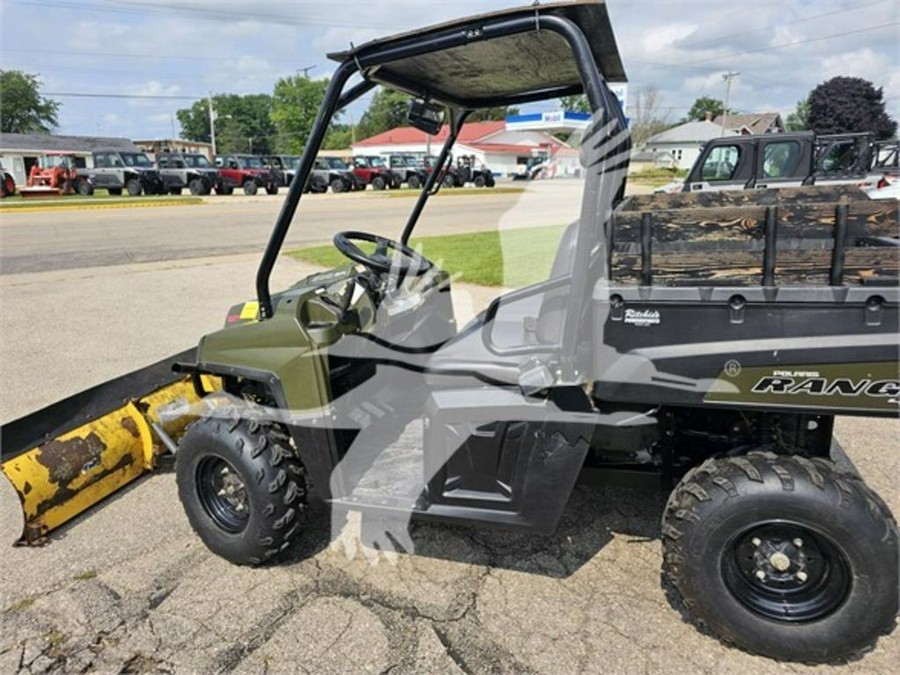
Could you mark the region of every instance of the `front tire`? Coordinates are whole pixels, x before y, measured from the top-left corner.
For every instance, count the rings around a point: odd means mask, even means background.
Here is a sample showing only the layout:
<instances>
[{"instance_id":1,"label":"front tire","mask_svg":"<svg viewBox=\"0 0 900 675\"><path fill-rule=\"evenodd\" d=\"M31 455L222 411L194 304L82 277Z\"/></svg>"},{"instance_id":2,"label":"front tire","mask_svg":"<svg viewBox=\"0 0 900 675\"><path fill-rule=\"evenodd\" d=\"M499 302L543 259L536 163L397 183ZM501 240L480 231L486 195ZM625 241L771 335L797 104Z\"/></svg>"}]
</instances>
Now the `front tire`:
<instances>
[{"instance_id":1,"label":"front tire","mask_svg":"<svg viewBox=\"0 0 900 675\"><path fill-rule=\"evenodd\" d=\"M305 508L306 484L304 469L290 447L287 434L278 426L262 424L254 420L229 420L206 418L192 424L182 439L176 457L176 477L180 499L193 529L212 552L238 565L258 565L273 558L286 549L300 529L301 514Z\"/></svg>"},{"instance_id":2,"label":"front tire","mask_svg":"<svg viewBox=\"0 0 900 675\"><path fill-rule=\"evenodd\" d=\"M417 189L421 186L421 182L418 175L410 175L407 182L409 188L413 189Z\"/></svg>"},{"instance_id":3,"label":"front tire","mask_svg":"<svg viewBox=\"0 0 900 675\"><path fill-rule=\"evenodd\" d=\"M188 186L190 191L191 195L197 196L201 196L209 194L210 190L208 186L199 178L195 178L190 181Z\"/></svg>"},{"instance_id":4,"label":"front tire","mask_svg":"<svg viewBox=\"0 0 900 675\"><path fill-rule=\"evenodd\" d=\"M745 456L709 460L687 474L669 498L662 524L664 573L691 614L716 636L747 650L775 658L807 662L826 662L851 655L869 646L894 626L898 605L898 528L886 505L855 475L841 472L827 460L752 452Z\"/></svg>"},{"instance_id":5,"label":"front tire","mask_svg":"<svg viewBox=\"0 0 900 675\"><path fill-rule=\"evenodd\" d=\"M127 181L125 186L126 190L130 196L140 196L143 191L143 187L140 181L136 178L132 178Z\"/></svg>"},{"instance_id":6,"label":"front tire","mask_svg":"<svg viewBox=\"0 0 900 675\"><path fill-rule=\"evenodd\" d=\"M336 178L331 181L330 185L333 193L343 193L346 187L342 179Z\"/></svg>"},{"instance_id":7,"label":"front tire","mask_svg":"<svg viewBox=\"0 0 900 675\"><path fill-rule=\"evenodd\" d=\"M385 189L386 185L385 179L377 175L372 181L372 186L375 191L381 191Z\"/></svg>"}]
</instances>

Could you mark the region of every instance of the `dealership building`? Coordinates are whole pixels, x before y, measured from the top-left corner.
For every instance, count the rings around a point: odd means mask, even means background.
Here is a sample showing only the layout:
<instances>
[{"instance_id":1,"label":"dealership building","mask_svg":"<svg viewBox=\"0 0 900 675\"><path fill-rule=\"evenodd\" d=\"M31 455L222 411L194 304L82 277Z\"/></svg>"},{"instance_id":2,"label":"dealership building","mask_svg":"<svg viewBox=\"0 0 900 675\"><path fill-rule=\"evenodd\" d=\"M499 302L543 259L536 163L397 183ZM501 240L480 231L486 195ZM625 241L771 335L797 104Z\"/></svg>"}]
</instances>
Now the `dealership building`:
<instances>
[{"instance_id":1,"label":"dealership building","mask_svg":"<svg viewBox=\"0 0 900 675\"><path fill-rule=\"evenodd\" d=\"M497 176L508 176L523 172L537 158L558 158L556 169L559 175L573 175L577 174L578 152L562 139L588 125L590 116L573 113L556 112L514 116L498 121L471 122L463 126L453 150L455 157L474 156L476 165L485 165ZM432 136L410 126L398 127L354 143L352 149L354 155L373 155L410 154L419 157L438 155L449 134L448 126L444 125L439 134Z\"/></svg>"}]
</instances>

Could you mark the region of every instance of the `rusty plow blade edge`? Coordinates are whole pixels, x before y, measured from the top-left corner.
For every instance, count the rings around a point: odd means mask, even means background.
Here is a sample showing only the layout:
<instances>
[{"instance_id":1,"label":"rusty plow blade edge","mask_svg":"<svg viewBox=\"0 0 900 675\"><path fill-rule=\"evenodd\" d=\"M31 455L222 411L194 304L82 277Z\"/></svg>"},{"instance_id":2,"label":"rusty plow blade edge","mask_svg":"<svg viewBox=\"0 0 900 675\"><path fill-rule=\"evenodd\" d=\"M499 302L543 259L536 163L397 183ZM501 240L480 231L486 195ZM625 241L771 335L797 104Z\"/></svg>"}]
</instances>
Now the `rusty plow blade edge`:
<instances>
[{"instance_id":1,"label":"rusty plow blade edge","mask_svg":"<svg viewBox=\"0 0 900 675\"><path fill-rule=\"evenodd\" d=\"M173 363L194 361L195 350L189 350L67 398L0 428L0 455L3 473L13 485L21 503L25 526L18 544L38 544L50 532L155 467L159 456L168 450L152 426L157 424L171 439L178 439L192 418L188 415L174 416L171 412L197 403L200 399L190 378L172 371ZM219 383L204 379L204 390L218 389Z\"/></svg>"}]
</instances>

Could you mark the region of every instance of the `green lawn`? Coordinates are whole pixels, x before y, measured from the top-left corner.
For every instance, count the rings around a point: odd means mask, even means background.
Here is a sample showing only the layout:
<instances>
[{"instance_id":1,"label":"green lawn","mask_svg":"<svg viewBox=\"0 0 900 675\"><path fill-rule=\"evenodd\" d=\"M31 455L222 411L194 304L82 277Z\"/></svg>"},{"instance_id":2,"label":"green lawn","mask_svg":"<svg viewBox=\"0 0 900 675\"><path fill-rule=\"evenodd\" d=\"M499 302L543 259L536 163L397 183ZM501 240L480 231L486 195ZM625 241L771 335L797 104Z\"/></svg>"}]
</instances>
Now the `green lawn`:
<instances>
[{"instance_id":1,"label":"green lawn","mask_svg":"<svg viewBox=\"0 0 900 675\"><path fill-rule=\"evenodd\" d=\"M502 286L517 288L547 279L564 226L551 226L475 233L416 238L410 242L414 248L420 246L423 254L449 272L460 275L459 281L484 286ZM330 268L345 264L348 260L331 245L289 251L288 255L296 259Z\"/></svg>"}]
</instances>

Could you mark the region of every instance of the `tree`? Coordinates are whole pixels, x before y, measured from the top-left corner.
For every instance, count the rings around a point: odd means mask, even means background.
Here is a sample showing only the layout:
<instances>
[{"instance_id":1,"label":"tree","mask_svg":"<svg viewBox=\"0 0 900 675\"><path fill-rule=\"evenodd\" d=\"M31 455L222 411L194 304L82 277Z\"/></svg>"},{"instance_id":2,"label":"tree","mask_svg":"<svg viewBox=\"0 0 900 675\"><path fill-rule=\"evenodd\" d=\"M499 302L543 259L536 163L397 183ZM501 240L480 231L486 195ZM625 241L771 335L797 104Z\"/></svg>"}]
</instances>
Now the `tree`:
<instances>
[{"instance_id":1,"label":"tree","mask_svg":"<svg viewBox=\"0 0 900 675\"><path fill-rule=\"evenodd\" d=\"M808 101L808 116L809 128L820 134L859 132L872 132L880 139L892 138L897 130L897 122L890 118L885 109L882 88L876 89L872 83L862 78L837 76L819 85L811 91Z\"/></svg>"},{"instance_id":2,"label":"tree","mask_svg":"<svg viewBox=\"0 0 900 675\"><path fill-rule=\"evenodd\" d=\"M217 152L223 153L251 151L258 154L265 154L273 151L276 134L276 128L271 119L272 107L272 97L265 94L236 95L232 94L220 94L213 96L213 103L216 119ZM186 139L204 142L211 142L208 100L204 99L194 103L190 108L178 110L176 116L181 126L182 134Z\"/></svg>"},{"instance_id":3,"label":"tree","mask_svg":"<svg viewBox=\"0 0 900 675\"><path fill-rule=\"evenodd\" d=\"M711 115L710 119L714 119L724 114L724 103L720 100L705 96L696 99L686 116L680 121L683 123L694 121L703 121L707 119L707 114ZM729 110L729 114L734 114L734 110Z\"/></svg>"},{"instance_id":4,"label":"tree","mask_svg":"<svg viewBox=\"0 0 900 675\"><path fill-rule=\"evenodd\" d=\"M666 111L662 105L663 100L657 88L648 86L638 89L634 102L631 106L630 126L632 142L635 147L642 145L649 138L665 130L670 126L670 113Z\"/></svg>"},{"instance_id":5,"label":"tree","mask_svg":"<svg viewBox=\"0 0 900 675\"><path fill-rule=\"evenodd\" d=\"M388 89L381 88L375 93L366 112L362 116L357 127L357 139L367 138L407 123L407 117L410 99L408 95Z\"/></svg>"},{"instance_id":6,"label":"tree","mask_svg":"<svg viewBox=\"0 0 900 675\"><path fill-rule=\"evenodd\" d=\"M299 154L306 145L320 106L325 96L328 83L328 79L312 79L298 75L279 79L274 88L271 118L277 128L278 136L278 147L286 153ZM336 113L333 119L335 122L339 119L340 113Z\"/></svg>"},{"instance_id":7,"label":"tree","mask_svg":"<svg viewBox=\"0 0 900 675\"><path fill-rule=\"evenodd\" d=\"M493 107L474 111L466 120L470 122L481 121L496 121L505 120L507 116L519 114L519 107Z\"/></svg>"},{"instance_id":8,"label":"tree","mask_svg":"<svg viewBox=\"0 0 900 675\"><path fill-rule=\"evenodd\" d=\"M560 104L564 111L568 111L580 113L590 113L591 111L587 97L583 94L579 95L575 95L565 96L560 98Z\"/></svg>"},{"instance_id":9,"label":"tree","mask_svg":"<svg viewBox=\"0 0 900 675\"><path fill-rule=\"evenodd\" d=\"M17 70L0 70L0 130L4 133L15 133L48 134L58 126L57 114L60 106L58 102L40 96L39 92L40 82L36 76Z\"/></svg>"},{"instance_id":10,"label":"tree","mask_svg":"<svg viewBox=\"0 0 900 675\"><path fill-rule=\"evenodd\" d=\"M343 150L349 148L355 140L354 135L354 130L351 125L343 124L335 124L330 127L323 143L322 149L329 150Z\"/></svg>"},{"instance_id":11,"label":"tree","mask_svg":"<svg viewBox=\"0 0 900 675\"><path fill-rule=\"evenodd\" d=\"M798 101L795 111L791 112L787 117L785 121L785 127L787 131L801 131L809 129L809 98Z\"/></svg>"}]
</instances>

